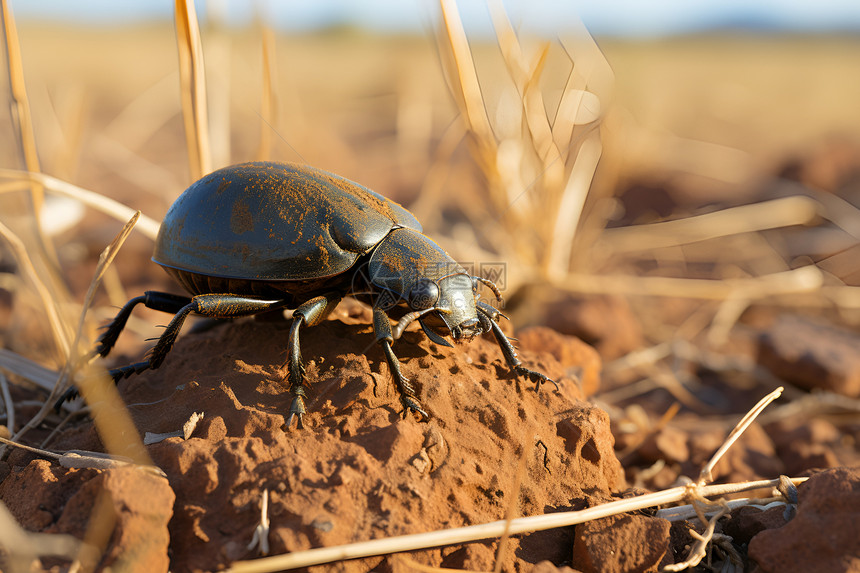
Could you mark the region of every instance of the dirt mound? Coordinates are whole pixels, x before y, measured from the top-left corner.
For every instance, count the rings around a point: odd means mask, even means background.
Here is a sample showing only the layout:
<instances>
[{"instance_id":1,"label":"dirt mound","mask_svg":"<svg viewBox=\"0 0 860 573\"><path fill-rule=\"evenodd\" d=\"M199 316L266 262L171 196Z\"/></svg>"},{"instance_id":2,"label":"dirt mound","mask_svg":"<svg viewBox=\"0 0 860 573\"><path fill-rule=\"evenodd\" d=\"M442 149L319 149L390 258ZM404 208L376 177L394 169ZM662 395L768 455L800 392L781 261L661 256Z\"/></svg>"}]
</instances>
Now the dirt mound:
<instances>
[{"instance_id":1,"label":"dirt mound","mask_svg":"<svg viewBox=\"0 0 860 573\"><path fill-rule=\"evenodd\" d=\"M438 347L419 332L407 332L394 348L431 419L425 422L400 416L402 409L381 352L376 346L365 310L302 331L303 352L312 389L303 431L283 428L291 398L282 385L289 322L241 321L182 337L161 368L121 382L120 389L140 433L177 431L195 411L205 415L190 439L170 438L147 447L151 456L166 473L176 498L170 528L171 571L213 570L235 560L255 557L257 551L246 549L259 520L262 491L268 489L271 554L503 519L512 503L520 515L544 513L577 506L592 493L606 494L623 486L622 469L614 453L607 414L583 402L574 372L594 386L600 364L595 352L579 340L536 328L523 341L552 352L521 351L524 362L558 380L560 390L545 386L536 394L532 384L511 377L495 342L481 338L452 348ZM561 530L516 538L507 554L506 571L548 559L557 563L569 559L573 532ZM414 560L443 567L492 568L495 541L415 553ZM98 447L98 437L89 423L66 433L53 447L61 449ZM334 570L367 572L392 558L377 558L338 564Z\"/></svg>"}]
</instances>

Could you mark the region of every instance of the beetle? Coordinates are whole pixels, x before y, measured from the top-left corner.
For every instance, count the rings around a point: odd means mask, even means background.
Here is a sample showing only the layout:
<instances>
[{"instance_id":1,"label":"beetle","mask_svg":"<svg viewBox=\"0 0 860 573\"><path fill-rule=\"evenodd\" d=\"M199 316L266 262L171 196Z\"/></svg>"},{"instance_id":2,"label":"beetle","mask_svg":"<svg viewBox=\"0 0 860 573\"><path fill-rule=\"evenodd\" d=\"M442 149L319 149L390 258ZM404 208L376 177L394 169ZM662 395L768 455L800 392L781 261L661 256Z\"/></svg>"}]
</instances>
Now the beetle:
<instances>
[{"instance_id":1,"label":"beetle","mask_svg":"<svg viewBox=\"0 0 860 573\"><path fill-rule=\"evenodd\" d=\"M381 346L406 413L428 418L391 347L410 323L418 321L428 337L436 343L451 346L446 338L469 340L480 334L492 332L511 370L537 384L555 381L522 365L511 342L499 327L500 312L477 295L480 284L486 285L501 302L500 291L492 281L471 275L426 234L417 220L407 209L363 186L328 172L297 163L251 162L216 170L192 184L170 207L160 227L152 258L192 296L149 291L128 301L101 335L93 356L107 357L137 304L175 315L144 361L108 370L114 381L161 366L190 313L215 318L231 318L294 308L288 339L288 382L292 400L285 426L302 428L308 392L300 347L300 329L320 324L348 294L371 305L375 340Z\"/></svg>"}]
</instances>

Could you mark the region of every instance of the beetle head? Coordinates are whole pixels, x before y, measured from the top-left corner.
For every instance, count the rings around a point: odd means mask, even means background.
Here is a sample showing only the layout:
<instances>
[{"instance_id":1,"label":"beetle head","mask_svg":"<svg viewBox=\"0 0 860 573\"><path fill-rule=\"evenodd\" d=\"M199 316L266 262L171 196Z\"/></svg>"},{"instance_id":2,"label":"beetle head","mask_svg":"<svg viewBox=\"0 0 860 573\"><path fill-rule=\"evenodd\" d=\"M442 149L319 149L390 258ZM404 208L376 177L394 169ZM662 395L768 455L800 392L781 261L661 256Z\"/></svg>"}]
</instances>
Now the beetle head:
<instances>
[{"instance_id":1,"label":"beetle head","mask_svg":"<svg viewBox=\"0 0 860 573\"><path fill-rule=\"evenodd\" d=\"M440 335L450 334L453 339L471 338L482 332L477 315L472 277L465 273L457 273L443 277L435 282L438 287L439 295L433 307L433 311L419 318L424 328Z\"/></svg>"},{"instance_id":2,"label":"beetle head","mask_svg":"<svg viewBox=\"0 0 860 573\"><path fill-rule=\"evenodd\" d=\"M382 306L406 306L409 310L393 331L396 339L409 324L418 319L426 333L435 343L448 344L442 337L450 335L453 339L470 338L483 332L477 313L475 296L476 284L474 279L436 243L424 235L411 229L396 228L379 243L369 261L370 283L382 292L376 298L376 304Z\"/></svg>"}]
</instances>

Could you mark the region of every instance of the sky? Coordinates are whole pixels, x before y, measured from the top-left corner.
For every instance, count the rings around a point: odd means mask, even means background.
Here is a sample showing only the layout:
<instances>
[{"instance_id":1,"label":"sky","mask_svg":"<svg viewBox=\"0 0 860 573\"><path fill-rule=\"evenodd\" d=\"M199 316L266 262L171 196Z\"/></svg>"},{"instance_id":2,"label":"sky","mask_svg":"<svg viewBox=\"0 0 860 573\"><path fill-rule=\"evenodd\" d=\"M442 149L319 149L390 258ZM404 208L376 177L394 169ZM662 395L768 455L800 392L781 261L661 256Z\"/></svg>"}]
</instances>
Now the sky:
<instances>
[{"instance_id":1,"label":"sky","mask_svg":"<svg viewBox=\"0 0 860 573\"><path fill-rule=\"evenodd\" d=\"M812 32L845 31L860 33L860 0L503 0L513 24L531 31L551 36L576 28L583 23L592 34L635 37L656 37L724 27ZM430 27L438 13L438 3L432 0L235 0L196 1L201 18L213 7L225 14L228 22L242 25L250 22L255 12L262 13L276 28L286 30L309 30L345 25L385 32L422 32ZM116 23L171 18L173 7L172 0L11 0L15 17L23 19L41 18L64 22L112 25ZM477 35L492 33L486 0L460 0L457 4L468 32Z\"/></svg>"}]
</instances>

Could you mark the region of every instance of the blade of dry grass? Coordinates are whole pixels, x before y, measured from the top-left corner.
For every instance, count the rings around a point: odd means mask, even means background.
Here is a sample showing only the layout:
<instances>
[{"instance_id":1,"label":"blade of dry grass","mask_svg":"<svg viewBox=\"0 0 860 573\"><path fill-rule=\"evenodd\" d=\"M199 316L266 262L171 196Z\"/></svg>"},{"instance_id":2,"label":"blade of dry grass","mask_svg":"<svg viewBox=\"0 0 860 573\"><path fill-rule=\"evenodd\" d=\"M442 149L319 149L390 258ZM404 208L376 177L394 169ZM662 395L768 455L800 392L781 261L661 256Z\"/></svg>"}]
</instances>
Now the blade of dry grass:
<instances>
[{"instance_id":1,"label":"blade of dry grass","mask_svg":"<svg viewBox=\"0 0 860 573\"><path fill-rule=\"evenodd\" d=\"M20 527L14 517L4 504L0 503L0 547L4 548L4 563L10 573L29 573L38 561L38 556L54 556L70 559L76 555L81 545L80 541L73 536L64 534L46 534L29 532Z\"/></svg>"},{"instance_id":2,"label":"blade of dry grass","mask_svg":"<svg viewBox=\"0 0 860 573\"><path fill-rule=\"evenodd\" d=\"M569 526L601 518L685 500L692 500L713 505L707 498L767 487L773 488L789 482L796 486L809 478L782 478L736 484L705 485L713 466L763 409L783 391L780 387L760 401L740 422L701 472L699 482L662 491L614 501L582 510L503 520L490 523L417 534L399 536L326 548L320 548L250 561L235 562L228 570L234 573L261 573L309 566L350 559L425 549L445 545L460 544L490 538ZM691 554L699 555L711 536L706 534L702 539L702 547L696 546ZM724 504L718 516L728 510ZM717 517L709 522L712 527L716 522Z\"/></svg>"},{"instance_id":3,"label":"blade of dry grass","mask_svg":"<svg viewBox=\"0 0 860 573\"><path fill-rule=\"evenodd\" d=\"M52 192L73 198L120 221L127 221L134 215L136 211L116 201L98 193L77 186L45 174L0 168L0 179L12 180L12 184L0 185L0 194L18 190L29 181L36 181ZM152 218L141 214L136 227L146 236L154 241L157 235L160 224Z\"/></svg>"},{"instance_id":4,"label":"blade of dry grass","mask_svg":"<svg viewBox=\"0 0 860 573\"><path fill-rule=\"evenodd\" d=\"M796 225L806 225L813 221L823 209L817 201L805 196L793 196L724 209L710 213L670 221L623 227L605 230L595 247L605 249L614 254L675 246L737 234L753 232Z\"/></svg>"},{"instance_id":5,"label":"blade of dry grass","mask_svg":"<svg viewBox=\"0 0 860 573\"><path fill-rule=\"evenodd\" d=\"M27 189L29 193L25 204L8 201L4 207L4 215L9 216L8 222L16 234L30 250L29 262L45 288L55 299L68 300L69 294L60 272L58 260L54 247L41 228L39 215L44 201L44 190L38 182L31 182ZM0 13L9 84L10 109L17 142L25 168L30 171L39 172L40 167L31 113L25 85L22 60L16 25L8 0L0 0ZM19 215L12 220L11 215ZM61 347L63 341L57 341Z\"/></svg>"},{"instance_id":6,"label":"blade of dry grass","mask_svg":"<svg viewBox=\"0 0 860 573\"><path fill-rule=\"evenodd\" d=\"M702 469L697 482L699 487L713 480L712 472L715 466L726 452L735 442L766 407L780 396L784 390L784 387L779 387L759 401L738 423L726 439L722 445Z\"/></svg>"},{"instance_id":7,"label":"blade of dry grass","mask_svg":"<svg viewBox=\"0 0 860 573\"><path fill-rule=\"evenodd\" d=\"M648 276L568 274L558 285L562 289L580 293L616 294L630 296L657 296L722 300L732 297L745 298L752 300L759 300L781 295L812 292L821 289L823 275L813 264L795 269L751 278L714 280L704 279L690 279ZM842 287L849 289L856 289L860 292L856 287Z\"/></svg>"},{"instance_id":8,"label":"blade of dry grass","mask_svg":"<svg viewBox=\"0 0 860 573\"><path fill-rule=\"evenodd\" d=\"M541 86L541 76L549 57L551 44L542 44L530 63L501 3L494 1L489 7L511 88L506 88L495 109L494 121L490 122L488 98L482 93L471 52L453 1L441 0L444 28L439 43L449 87L467 126L472 155L487 181L487 201L494 206L504 233L483 237L485 242L535 268L546 278L561 279L570 269L574 241L602 148L598 127L602 118L599 96L584 89L589 81L573 68L557 108L553 113L548 112ZM586 55L592 59L589 73L608 66L596 47ZM486 220L486 209L471 214L467 205L460 205L469 219ZM490 235L486 225L476 225L484 235ZM572 67L576 63L568 50ZM581 107L587 100L588 110Z\"/></svg>"},{"instance_id":9,"label":"blade of dry grass","mask_svg":"<svg viewBox=\"0 0 860 573\"><path fill-rule=\"evenodd\" d=\"M518 518L510 521L502 520L489 523L418 534L399 536L326 548L319 548L249 561L237 561L227 570L234 573L264 573L328 563L336 561L424 549L446 545L459 544L500 536L507 530L511 535L570 526L600 518L686 500L692 491L703 497L721 496L758 489L775 487L780 483L778 479L729 484L722 484L699 487L692 485L676 487L663 491L610 502L582 510ZM803 483L807 478L792 478L794 484Z\"/></svg>"},{"instance_id":10,"label":"blade of dry grass","mask_svg":"<svg viewBox=\"0 0 860 573\"><path fill-rule=\"evenodd\" d=\"M783 496L778 497L764 498L743 498L724 501L724 505L731 511L738 508L746 506L750 506L762 509L764 511L773 507L785 506L786 502ZM697 516L697 512L693 505L688 504L686 505L676 506L657 510L655 516L670 521L683 521ZM717 509L705 512L706 515L713 515L717 513Z\"/></svg>"},{"instance_id":11,"label":"blade of dry grass","mask_svg":"<svg viewBox=\"0 0 860 573\"><path fill-rule=\"evenodd\" d=\"M122 456L116 456L99 452L80 450L71 450L60 453L33 447L0 437L0 443L28 451L43 457L54 459L64 468L75 468L108 469L122 467L134 466L153 475L166 478L166 474L159 468L155 466L135 466L132 459Z\"/></svg>"},{"instance_id":12,"label":"blade of dry grass","mask_svg":"<svg viewBox=\"0 0 860 573\"><path fill-rule=\"evenodd\" d=\"M6 349L0 348L0 368L23 378L35 384L44 390L50 391L55 384L60 372L45 367L33 361Z\"/></svg>"},{"instance_id":13,"label":"blade of dry grass","mask_svg":"<svg viewBox=\"0 0 860 573\"><path fill-rule=\"evenodd\" d=\"M71 335L67 323L64 319L57 298L43 280L33 263L27 248L20 238L0 221L0 234L8 243L19 270L24 276L36 292L46 313L57 349L62 356L69 356Z\"/></svg>"},{"instance_id":14,"label":"blade of dry grass","mask_svg":"<svg viewBox=\"0 0 860 573\"><path fill-rule=\"evenodd\" d=\"M552 236L548 253L544 260L544 273L556 281L561 281L569 269L574 240L598 163L602 154L602 147L599 130L592 130L588 135L576 154L571 173L562 193L562 197L555 216Z\"/></svg>"},{"instance_id":15,"label":"blade of dry grass","mask_svg":"<svg viewBox=\"0 0 860 573\"><path fill-rule=\"evenodd\" d=\"M0 390L6 411L6 421L5 425L10 433L14 433L15 429L15 408L13 403L6 376L0 371Z\"/></svg>"},{"instance_id":16,"label":"blade of dry grass","mask_svg":"<svg viewBox=\"0 0 860 573\"><path fill-rule=\"evenodd\" d=\"M211 155L209 137L205 76L202 49L197 18L193 0L175 0L175 16L180 65L180 76L183 114L191 177L196 180L211 172Z\"/></svg>"},{"instance_id":17,"label":"blade of dry grass","mask_svg":"<svg viewBox=\"0 0 860 573\"><path fill-rule=\"evenodd\" d=\"M2 12L3 29L12 114L15 127L18 136L16 140L27 171L40 172L40 167L28 97L27 97L17 30L8 0L0 0L0 8ZM34 211L38 213L43 202L43 192L38 184L31 187Z\"/></svg>"},{"instance_id":18,"label":"blade of dry grass","mask_svg":"<svg viewBox=\"0 0 860 573\"><path fill-rule=\"evenodd\" d=\"M38 413L32 418L12 437L16 442L28 431L38 425L52 408L54 400L63 389L62 382L66 373L71 379L78 371L81 375L78 386L82 395L91 408L95 425L108 452L119 453L128 456L139 465L151 466L152 463L128 414L113 382L103 369L99 369L90 364L85 364L79 369L80 362L78 349L86 313L98 284L136 222L138 215L137 212L102 253L85 301L82 306L74 345L68 345L66 368L62 372L48 399Z\"/></svg>"},{"instance_id":19,"label":"blade of dry grass","mask_svg":"<svg viewBox=\"0 0 860 573\"><path fill-rule=\"evenodd\" d=\"M264 489L261 501L261 515L259 524L256 526L251 540L247 547L248 551L258 547L259 554L265 556L269 554L269 543L268 539L270 528L270 523L268 513L268 497L269 499L268 489Z\"/></svg>"},{"instance_id":20,"label":"blade of dry grass","mask_svg":"<svg viewBox=\"0 0 860 573\"><path fill-rule=\"evenodd\" d=\"M80 348L80 344L83 338L87 312L91 305L96 291L123 244L137 223L141 213L136 211L108 246L104 249L100 255L96 270L86 293L80 314L72 348L73 352L67 361L66 366L48 399L49 404L67 389L69 383L63 383L72 377L78 366L77 361L80 356L86 355L86 350Z\"/></svg>"},{"instance_id":21,"label":"blade of dry grass","mask_svg":"<svg viewBox=\"0 0 860 573\"><path fill-rule=\"evenodd\" d=\"M260 128L260 143L255 157L260 161L265 161L271 159L272 149L272 137L273 127L277 121L275 116L276 108L276 93L274 87L275 70L277 70L275 58L276 54L275 39L272 29L263 25L261 30L262 52L262 82L260 116L261 121Z\"/></svg>"},{"instance_id":22,"label":"blade of dry grass","mask_svg":"<svg viewBox=\"0 0 860 573\"><path fill-rule=\"evenodd\" d=\"M445 76L452 85L451 89L464 120L473 136L472 141L478 148L477 156L489 164L483 167L485 173L493 173L497 149L493 132L484 102L475 66L463 26L454 0L439 0L446 34L439 43L442 58L448 72Z\"/></svg>"},{"instance_id":23,"label":"blade of dry grass","mask_svg":"<svg viewBox=\"0 0 860 573\"><path fill-rule=\"evenodd\" d=\"M510 75L516 85L521 97L524 117L528 127L528 140L541 162L539 178L547 215L555 224L545 227L549 232L545 239L546 249L541 263L545 276L557 279L568 271L573 241L602 148L598 131L592 130L579 146L574 145L573 130L575 119L569 119L568 139L563 141L564 153L559 149L554 128L550 121L540 86L540 77L548 56L549 44L544 45L530 69L525 66L525 58L513 29L501 3L497 1L490 5L498 41ZM574 163L566 176L564 155L577 146ZM572 98L565 92L563 99L566 105L570 106ZM574 108L573 118L579 115Z\"/></svg>"}]
</instances>

